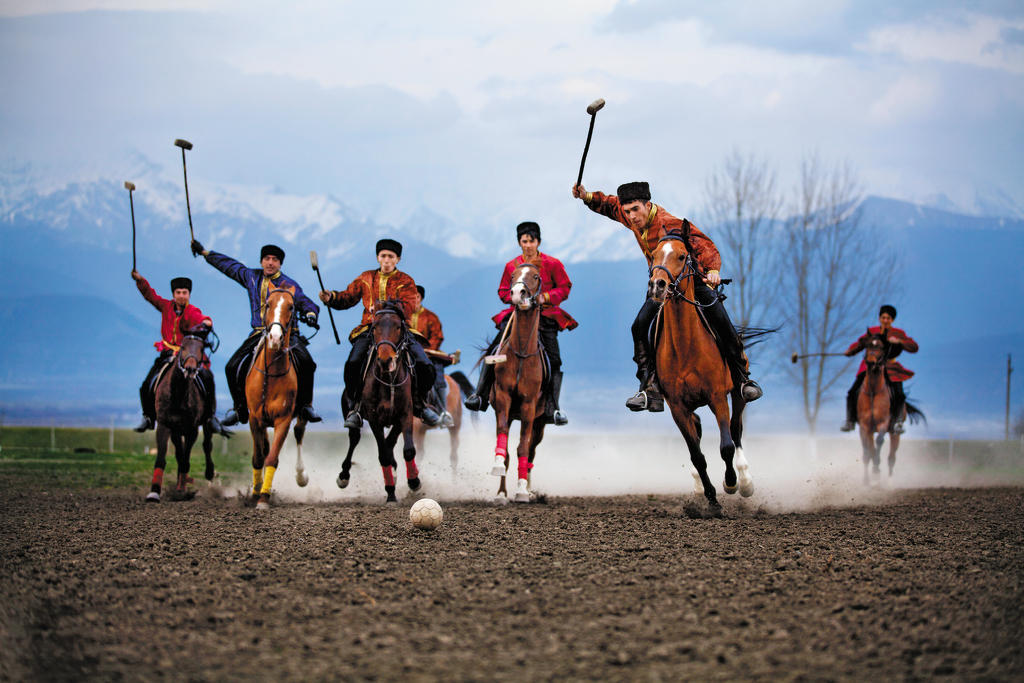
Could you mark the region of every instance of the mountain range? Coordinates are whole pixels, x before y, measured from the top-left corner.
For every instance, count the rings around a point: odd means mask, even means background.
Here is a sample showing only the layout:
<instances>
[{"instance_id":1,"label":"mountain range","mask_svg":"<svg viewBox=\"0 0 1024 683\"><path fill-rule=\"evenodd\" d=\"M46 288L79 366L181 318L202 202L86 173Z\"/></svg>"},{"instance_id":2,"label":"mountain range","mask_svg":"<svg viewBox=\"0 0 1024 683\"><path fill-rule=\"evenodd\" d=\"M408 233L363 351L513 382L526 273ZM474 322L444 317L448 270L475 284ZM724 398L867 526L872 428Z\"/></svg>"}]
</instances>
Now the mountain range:
<instances>
[{"instance_id":1,"label":"mountain range","mask_svg":"<svg viewBox=\"0 0 1024 683\"><path fill-rule=\"evenodd\" d=\"M131 279L132 237L128 195L121 180L92 178L45 189L30 168L8 165L0 174L0 235L8 260L7 286L0 297L0 412L7 423L130 423L138 413L136 388L153 358L150 345L159 335L159 314L141 298ZM968 215L888 198L868 197L862 202L863 223L880 229L901 262L898 324L919 341L922 352L903 361L919 373L907 386L930 418L926 434L1002 437L1007 353L1024 360L1024 280L1019 262L1024 252L1024 219ZM495 296L503 262L518 252L513 229L519 218L506 206L490 225L466 226L437 207L421 207L394 224L330 196L301 196L270 188L215 185L190 180L191 215L196 235L206 246L256 266L260 245L274 241L288 252L283 267L314 298L319 286L309 264L309 250L317 250L326 287L341 290L361 271L376 267L373 244L383 235L399 239L406 246L400 266L427 289L425 304L441 316L448 350L461 349L466 373L493 328L488 318L503 307ZM559 335L567 374L563 402L572 420L570 429L673 428L667 416L627 414L621 403L634 389L630 325L646 289L646 265L629 232L579 206L576 219L556 226L540 220L546 238L541 249L563 260L575 285L565 307L580 323L579 329ZM213 318L223 346L213 359L219 382L224 362L249 330L245 291L188 252L189 224L181 183L156 166L140 159L133 170L137 268L166 297L171 276L186 275L194 280L193 302ZM796 392L786 374L789 352L781 334L751 353L767 397L749 408L750 429L792 430L804 427ZM336 348L325 311L311 350L317 362L317 405L336 429L342 365L348 353L347 332L358 322L358 310L334 312L343 344ZM839 381L822 415L822 430L842 420L841 398L849 382ZM1012 384L1014 415L1021 409L1024 384L1018 371ZM867 302L864 326L874 323L875 302ZM218 385L220 408L226 408L226 387Z\"/></svg>"}]
</instances>

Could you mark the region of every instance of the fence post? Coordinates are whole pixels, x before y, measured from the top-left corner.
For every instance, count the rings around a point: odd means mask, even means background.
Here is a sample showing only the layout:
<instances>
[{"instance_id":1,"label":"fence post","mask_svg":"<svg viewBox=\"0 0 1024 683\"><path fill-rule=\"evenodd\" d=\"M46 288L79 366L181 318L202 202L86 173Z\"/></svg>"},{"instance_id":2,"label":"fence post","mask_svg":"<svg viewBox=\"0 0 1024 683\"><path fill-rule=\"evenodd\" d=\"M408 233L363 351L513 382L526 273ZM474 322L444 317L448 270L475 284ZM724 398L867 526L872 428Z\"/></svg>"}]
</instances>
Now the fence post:
<instances>
[{"instance_id":1,"label":"fence post","mask_svg":"<svg viewBox=\"0 0 1024 683\"><path fill-rule=\"evenodd\" d=\"M108 452L113 453L114 451L114 427L115 419L112 415L110 419L109 442Z\"/></svg>"},{"instance_id":2,"label":"fence post","mask_svg":"<svg viewBox=\"0 0 1024 683\"><path fill-rule=\"evenodd\" d=\"M954 453L954 440L951 434L949 438L948 451L948 465L952 468Z\"/></svg>"}]
</instances>

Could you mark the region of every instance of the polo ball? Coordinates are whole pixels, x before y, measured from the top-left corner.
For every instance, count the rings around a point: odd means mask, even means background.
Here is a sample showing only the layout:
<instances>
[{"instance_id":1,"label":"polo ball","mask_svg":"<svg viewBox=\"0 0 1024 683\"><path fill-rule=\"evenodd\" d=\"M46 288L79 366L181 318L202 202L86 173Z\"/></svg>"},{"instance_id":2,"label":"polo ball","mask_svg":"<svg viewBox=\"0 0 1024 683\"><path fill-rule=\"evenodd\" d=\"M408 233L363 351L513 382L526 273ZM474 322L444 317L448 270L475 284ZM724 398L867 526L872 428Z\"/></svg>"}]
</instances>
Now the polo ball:
<instances>
[{"instance_id":1,"label":"polo ball","mask_svg":"<svg viewBox=\"0 0 1024 683\"><path fill-rule=\"evenodd\" d=\"M412 505L409 512L410 520L413 526L420 529L429 530L435 529L442 523L443 517L443 512L442 508L436 500L425 498L419 500Z\"/></svg>"}]
</instances>

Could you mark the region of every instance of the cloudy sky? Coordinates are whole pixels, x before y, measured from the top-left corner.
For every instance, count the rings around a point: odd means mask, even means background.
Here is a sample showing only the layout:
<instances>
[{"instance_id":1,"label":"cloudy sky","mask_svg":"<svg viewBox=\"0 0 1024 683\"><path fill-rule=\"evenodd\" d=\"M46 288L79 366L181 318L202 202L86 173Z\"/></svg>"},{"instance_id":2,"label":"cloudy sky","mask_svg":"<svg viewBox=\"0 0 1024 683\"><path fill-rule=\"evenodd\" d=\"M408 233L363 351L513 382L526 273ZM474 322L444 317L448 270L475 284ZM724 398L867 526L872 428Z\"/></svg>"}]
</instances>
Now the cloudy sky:
<instances>
[{"instance_id":1,"label":"cloudy sky","mask_svg":"<svg viewBox=\"0 0 1024 683\"><path fill-rule=\"evenodd\" d=\"M609 103L599 114L583 184L611 191L621 181L647 178L661 200L680 215L699 207L705 179L732 149L763 156L776 166L783 184L793 181L800 158L811 152L853 165L869 193L920 200L942 193L966 207L978 192L1002 192L1024 207L1024 3L1014 2L779 0L772 2L656 0L557 0L408 2L262 1L0 0L0 169L29 169L38 182L58 182L81 174L123 179L148 162L180 174L176 137L191 139L190 180L276 187L295 194L329 193L359 209L396 221L422 204L463 225L536 211L548 220L584 220L567 193L576 175L589 119L584 108L598 96Z\"/></svg>"}]
</instances>

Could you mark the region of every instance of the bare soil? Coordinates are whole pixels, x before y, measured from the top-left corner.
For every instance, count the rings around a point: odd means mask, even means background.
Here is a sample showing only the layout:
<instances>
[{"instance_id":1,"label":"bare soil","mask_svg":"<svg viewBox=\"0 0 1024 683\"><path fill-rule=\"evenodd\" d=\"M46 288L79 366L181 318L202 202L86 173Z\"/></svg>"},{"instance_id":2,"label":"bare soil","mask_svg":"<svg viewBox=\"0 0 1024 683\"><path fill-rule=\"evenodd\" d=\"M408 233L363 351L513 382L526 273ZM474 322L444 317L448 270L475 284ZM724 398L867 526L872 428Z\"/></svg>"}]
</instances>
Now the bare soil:
<instances>
[{"instance_id":1,"label":"bare soil","mask_svg":"<svg viewBox=\"0 0 1024 683\"><path fill-rule=\"evenodd\" d=\"M445 502L445 523L435 532L416 531L407 523L408 504L392 507L350 503L282 504L261 513L237 501L202 494L190 502L145 504L142 491L32 490L0 479L0 567L5 581L0 611L0 679L27 680L316 680L349 679L406 680L955 679L1018 680L1024 668L1022 613L1024 561L1024 508L1021 488L897 490L874 505L779 514L729 500L723 518L703 518L703 506L679 496L626 496L610 498L549 498L545 503L500 507L474 502Z\"/></svg>"}]
</instances>

